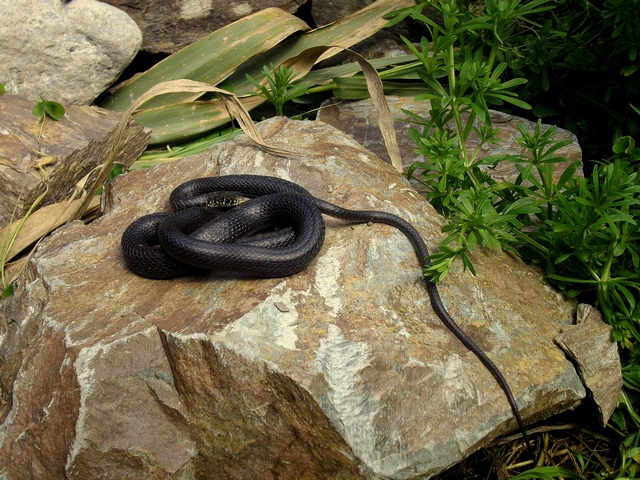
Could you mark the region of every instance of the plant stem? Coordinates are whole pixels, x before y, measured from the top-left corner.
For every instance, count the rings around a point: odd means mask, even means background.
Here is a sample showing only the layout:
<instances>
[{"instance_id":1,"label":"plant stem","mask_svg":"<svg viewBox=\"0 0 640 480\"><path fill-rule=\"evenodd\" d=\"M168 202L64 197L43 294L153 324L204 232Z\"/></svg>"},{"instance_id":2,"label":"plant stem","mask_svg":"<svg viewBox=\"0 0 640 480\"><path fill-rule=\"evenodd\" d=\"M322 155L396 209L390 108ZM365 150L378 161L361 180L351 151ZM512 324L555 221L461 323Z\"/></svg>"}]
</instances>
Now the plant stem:
<instances>
[{"instance_id":1,"label":"plant stem","mask_svg":"<svg viewBox=\"0 0 640 480\"><path fill-rule=\"evenodd\" d=\"M467 151L466 142L466 138L464 138L464 131L462 124L456 91L456 83L455 66L454 49L452 44L447 50L447 69L449 84L449 94L451 98L451 107L455 122L458 135L458 139L462 157L465 165L468 169L470 166Z\"/></svg>"},{"instance_id":2,"label":"plant stem","mask_svg":"<svg viewBox=\"0 0 640 480\"><path fill-rule=\"evenodd\" d=\"M494 35L493 41L491 47L491 48L487 62L488 67L484 78L489 78L493 69L493 65L495 62L495 60L499 46L499 38Z\"/></svg>"},{"instance_id":3,"label":"plant stem","mask_svg":"<svg viewBox=\"0 0 640 480\"><path fill-rule=\"evenodd\" d=\"M619 238L617 235L611 242L607 254L607 258L602 268L600 276L598 280L599 284L605 287L611 279L610 277L611 271L611 266L613 262L614 252L615 248L619 242Z\"/></svg>"}]
</instances>

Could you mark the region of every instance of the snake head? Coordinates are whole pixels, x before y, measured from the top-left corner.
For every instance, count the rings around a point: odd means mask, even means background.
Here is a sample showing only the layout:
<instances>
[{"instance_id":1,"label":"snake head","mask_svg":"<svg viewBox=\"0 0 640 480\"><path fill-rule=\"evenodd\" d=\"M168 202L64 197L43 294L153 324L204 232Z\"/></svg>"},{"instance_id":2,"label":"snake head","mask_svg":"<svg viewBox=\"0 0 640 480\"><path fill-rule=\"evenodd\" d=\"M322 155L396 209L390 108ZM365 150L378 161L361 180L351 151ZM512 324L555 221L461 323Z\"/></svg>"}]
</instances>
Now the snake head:
<instances>
[{"instance_id":1,"label":"snake head","mask_svg":"<svg viewBox=\"0 0 640 480\"><path fill-rule=\"evenodd\" d=\"M251 198L238 192L230 191L214 191L216 192L211 192L204 195L206 202L205 201L206 208L230 208L241 204Z\"/></svg>"}]
</instances>

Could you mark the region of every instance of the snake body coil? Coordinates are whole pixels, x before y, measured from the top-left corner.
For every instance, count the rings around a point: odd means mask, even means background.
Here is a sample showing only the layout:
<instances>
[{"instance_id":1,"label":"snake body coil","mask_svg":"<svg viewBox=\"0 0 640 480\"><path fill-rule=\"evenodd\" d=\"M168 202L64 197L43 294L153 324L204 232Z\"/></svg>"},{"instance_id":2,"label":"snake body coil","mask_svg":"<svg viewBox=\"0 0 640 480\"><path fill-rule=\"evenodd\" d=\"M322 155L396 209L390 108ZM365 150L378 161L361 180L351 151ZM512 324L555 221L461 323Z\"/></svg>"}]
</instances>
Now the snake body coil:
<instances>
[{"instance_id":1,"label":"snake body coil","mask_svg":"<svg viewBox=\"0 0 640 480\"><path fill-rule=\"evenodd\" d=\"M383 223L396 227L410 240L423 269L428 265L429 252L419 232L408 221L387 212L348 210L314 197L307 191L294 183L276 178L252 175L232 175L196 179L182 184L171 193L170 201L177 213L148 215L133 222L123 234L121 244L125 260L130 269L140 275L151 278L168 278L197 270L227 270L264 277L279 277L291 275L302 270L315 258L323 243L325 230L322 214L353 222ZM526 442L527 437L518 407L506 380L492 361L460 328L446 310L436 286L428 277L424 277L426 288L434 310L442 321L467 348L474 353L494 377L506 396ZM239 193L252 199L227 211L216 208L222 191ZM251 236L269 227L283 227L278 231ZM153 248L158 242L162 248Z\"/></svg>"}]
</instances>

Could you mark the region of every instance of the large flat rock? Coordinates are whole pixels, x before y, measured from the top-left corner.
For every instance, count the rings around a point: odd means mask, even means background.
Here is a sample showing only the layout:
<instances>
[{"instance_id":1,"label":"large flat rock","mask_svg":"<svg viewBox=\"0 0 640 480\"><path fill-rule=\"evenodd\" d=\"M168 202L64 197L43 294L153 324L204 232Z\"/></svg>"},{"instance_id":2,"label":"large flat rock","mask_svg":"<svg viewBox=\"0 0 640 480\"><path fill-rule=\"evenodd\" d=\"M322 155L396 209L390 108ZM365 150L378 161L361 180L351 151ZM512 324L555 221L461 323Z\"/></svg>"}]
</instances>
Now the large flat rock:
<instances>
[{"instance_id":1,"label":"large flat rock","mask_svg":"<svg viewBox=\"0 0 640 480\"><path fill-rule=\"evenodd\" d=\"M253 173L287 178L309 189L314 195L348 208L386 210L413 222L432 249L437 243L443 221L397 172L341 132L323 122L297 122L276 117L258 126L270 143L307 152L303 158L274 157L263 152L243 136L192 158L118 178L109 194L107 214L87 226L77 222L59 229L41 244L11 298L0 304L2 318L0 342L0 479L220 478L299 479L344 478L410 478L439 472L516 426L506 398L482 364L443 326L431 307L413 250L402 234L386 225L350 225L329 218L325 243L318 258L302 273L286 278L251 279L222 274L162 281L139 278L126 268L119 248L120 237L129 222L142 215L167 208L170 190L187 179L219 174ZM475 254L476 278L456 267L439 289L449 312L504 372L527 422L544 418L579 403L586 393L575 370L552 339L573 320L575 305L542 283L541 274L509 255Z\"/></svg>"}]
</instances>

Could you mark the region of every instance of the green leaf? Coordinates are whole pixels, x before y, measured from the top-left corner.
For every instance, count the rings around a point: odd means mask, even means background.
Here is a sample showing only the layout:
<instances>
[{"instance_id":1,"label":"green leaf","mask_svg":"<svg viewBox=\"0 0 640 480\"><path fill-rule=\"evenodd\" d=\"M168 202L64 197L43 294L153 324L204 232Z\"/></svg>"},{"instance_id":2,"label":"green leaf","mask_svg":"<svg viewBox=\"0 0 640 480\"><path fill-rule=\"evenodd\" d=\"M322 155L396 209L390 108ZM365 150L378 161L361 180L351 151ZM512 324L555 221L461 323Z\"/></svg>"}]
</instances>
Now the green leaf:
<instances>
[{"instance_id":1,"label":"green leaf","mask_svg":"<svg viewBox=\"0 0 640 480\"><path fill-rule=\"evenodd\" d=\"M561 255L560 255L554 260L554 264L557 265L561 263L572 256L574 254L570 253L566 253Z\"/></svg>"},{"instance_id":2,"label":"green leaf","mask_svg":"<svg viewBox=\"0 0 640 480\"><path fill-rule=\"evenodd\" d=\"M472 110L481 122L486 123L488 118L490 118L486 105L481 105L476 102L472 102L471 105Z\"/></svg>"},{"instance_id":3,"label":"green leaf","mask_svg":"<svg viewBox=\"0 0 640 480\"><path fill-rule=\"evenodd\" d=\"M625 298L629 306L629 310L633 311L634 310L635 310L636 305L636 301L632 292L628 290L625 286L621 284L617 284L616 286L616 290L617 290L622 293L622 294Z\"/></svg>"},{"instance_id":4,"label":"green leaf","mask_svg":"<svg viewBox=\"0 0 640 480\"><path fill-rule=\"evenodd\" d=\"M565 170L556 184L556 188L563 188L572 179L575 172L580 165L580 162L577 161L570 164Z\"/></svg>"},{"instance_id":5,"label":"green leaf","mask_svg":"<svg viewBox=\"0 0 640 480\"><path fill-rule=\"evenodd\" d=\"M559 478L566 478L584 480L582 476L569 470L560 467L552 466L548 466L544 467L537 467L526 471L514 477L512 477L508 480L517 480L538 479L547 480Z\"/></svg>"},{"instance_id":6,"label":"green leaf","mask_svg":"<svg viewBox=\"0 0 640 480\"><path fill-rule=\"evenodd\" d=\"M45 109L45 102L47 102L43 99L42 98L41 102L37 103L33 109L32 114L37 117L41 117L44 115Z\"/></svg>"},{"instance_id":7,"label":"green leaf","mask_svg":"<svg viewBox=\"0 0 640 480\"><path fill-rule=\"evenodd\" d=\"M41 97L41 101L38 103L36 105L32 111L33 115L42 118L46 115L55 121L59 121L63 117L65 113L65 109L59 102L49 101Z\"/></svg>"},{"instance_id":8,"label":"green leaf","mask_svg":"<svg viewBox=\"0 0 640 480\"><path fill-rule=\"evenodd\" d=\"M509 80L500 84L500 88L503 89L510 89L516 86L528 83L528 80L524 78L516 78Z\"/></svg>"},{"instance_id":9,"label":"green leaf","mask_svg":"<svg viewBox=\"0 0 640 480\"><path fill-rule=\"evenodd\" d=\"M461 33L466 31L470 31L487 30L492 28L492 25L488 16L482 16L462 23L459 27L452 32L452 36L456 36Z\"/></svg>"},{"instance_id":10,"label":"green leaf","mask_svg":"<svg viewBox=\"0 0 640 480\"><path fill-rule=\"evenodd\" d=\"M505 215L507 213L515 215L527 214L532 214L536 213L540 211L540 201L533 197L523 197L510 204L504 211Z\"/></svg>"},{"instance_id":11,"label":"green leaf","mask_svg":"<svg viewBox=\"0 0 640 480\"><path fill-rule=\"evenodd\" d=\"M622 331L619 327L615 326L614 325L612 332L612 337L618 342L622 341L624 337L624 335Z\"/></svg>"},{"instance_id":12,"label":"green leaf","mask_svg":"<svg viewBox=\"0 0 640 480\"><path fill-rule=\"evenodd\" d=\"M635 140L630 136L624 136L616 139L612 148L613 153L629 153L634 150L635 146Z\"/></svg>"},{"instance_id":13,"label":"green leaf","mask_svg":"<svg viewBox=\"0 0 640 480\"><path fill-rule=\"evenodd\" d=\"M60 120L65 114L65 108L59 103L52 101L48 101L47 100L45 110L49 117L56 121Z\"/></svg>"},{"instance_id":14,"label":"green leaf","mask_svg":"<svg viewBox=\"0 0 640 480\"><path fill-rule=\"evenodd\" d=\"M477 238L474 232L472 231L467 235L466 244L466 245L469 251L473 251L475 248L477 244Z\"/></svg>"},{"instance_id":15,"label":"green leaf","mask_svg":"<svg viewBox=\"0 0 640 480\"><path fill-rule=\"evenodd\" d=\"M621 242L616 245L613 252L614 257L618 257L623 254L626 248L626 246L625 244Z\"/></svg>"},{"instance_id":16,"label":"green leaf","mask_svg":"<svg viewBox=\"0 0 640 480\"><path fill-rule=\"evenodd\" d=\"M621 71L621 74L625 76L629 76L634 74L640 67L640 65L632 65L624 67Z\"/></svg>"},{"instance_id":17,"label":"green leaf","mask_svg":"<svg viewBox=\"0 0 640 480\"><path fill-rule=\"evenodd\" d=\"M497 98L514 105L518 107L529 111L532 107L527 103L523 101L513 97L507 95L501 94L492 93L487 95L493 98Z\"/></svg>"},{"instance_id":18,"label":"green leaf","mask_svg":"<svg viewBox=\"0 0 640 480\"><path fill-rule=\"evenodd\" d=\"M142 110L136 114L136 121L140 124L152 129L152 133L149 144L165 144L168 138L180 143L228 123L228 115L221 104L213 102L193 102L186 104L169 105L155 109Z\"/></svg>"}]
</instances>

